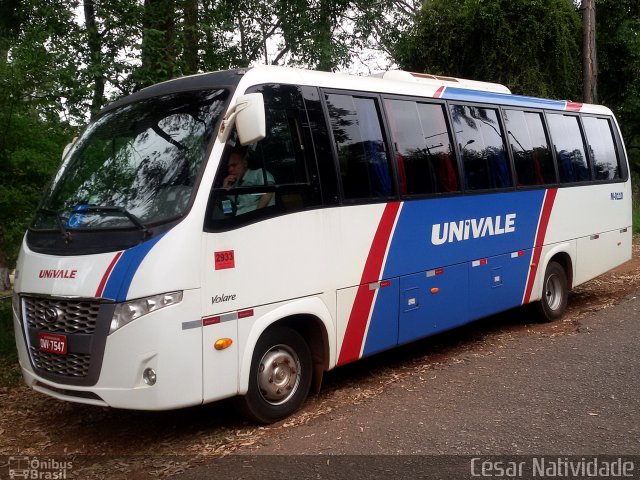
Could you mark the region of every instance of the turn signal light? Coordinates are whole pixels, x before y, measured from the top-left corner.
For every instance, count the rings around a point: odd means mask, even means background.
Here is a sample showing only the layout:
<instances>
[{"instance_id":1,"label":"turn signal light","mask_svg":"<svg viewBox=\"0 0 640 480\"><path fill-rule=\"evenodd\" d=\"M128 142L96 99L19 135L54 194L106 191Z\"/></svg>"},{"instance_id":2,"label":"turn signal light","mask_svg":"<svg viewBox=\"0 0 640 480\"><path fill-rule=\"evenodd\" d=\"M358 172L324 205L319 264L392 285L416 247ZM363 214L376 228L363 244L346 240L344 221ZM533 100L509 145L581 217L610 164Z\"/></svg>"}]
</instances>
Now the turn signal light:
<instances>
[{"instance_id":1,"label":"turn signal light","mask_svg":"<svg viewBox=\"0 0 640 480\"><path fill-rule=\"evenodd\" d=\"M432 289L430 290L432 294L435 294L439 292L439 288L435 287L434 288L430 288Z\"/></svg>"},{"instance_id":2,"label":"turn signal light","mask_svg":"<svg viewBox=\"0 0 640 480\"><path fill-rule=\"evenodd\" d=\"M223 338L219 339L215 342L214 347L217 350L222 350L227 348L232 345L233 341L229 338Z\"/></svg>"}]
</instances>

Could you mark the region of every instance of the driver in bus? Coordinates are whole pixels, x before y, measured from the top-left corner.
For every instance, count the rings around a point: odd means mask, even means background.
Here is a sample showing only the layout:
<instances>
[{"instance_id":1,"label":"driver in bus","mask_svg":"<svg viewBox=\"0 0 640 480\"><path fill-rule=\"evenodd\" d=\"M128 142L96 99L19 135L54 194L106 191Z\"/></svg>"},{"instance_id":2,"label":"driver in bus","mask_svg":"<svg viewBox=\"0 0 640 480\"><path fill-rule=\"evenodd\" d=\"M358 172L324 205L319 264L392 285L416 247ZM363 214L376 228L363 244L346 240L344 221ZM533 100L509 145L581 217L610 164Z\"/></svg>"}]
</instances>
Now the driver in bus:
<instances>
[{"instance_id":1,"label":"driver in bus","mask_svg":"<svg viewBox=\"0 0 640 480\"><path fill-rule=\"evenodd\" d=\"M262 168L254 169L250 169L247 157L244 150L240 149L235 149L230 152L227 167L227 175L223 181L223 188L230 189L230 188L249 187L274 183L274 178L269 172ZM275 205L274 192L268 192L266 193L255 193L236 195L232 200L235 205L235 214L238 215L269 206Z\"/></svg>"}]
</instances>

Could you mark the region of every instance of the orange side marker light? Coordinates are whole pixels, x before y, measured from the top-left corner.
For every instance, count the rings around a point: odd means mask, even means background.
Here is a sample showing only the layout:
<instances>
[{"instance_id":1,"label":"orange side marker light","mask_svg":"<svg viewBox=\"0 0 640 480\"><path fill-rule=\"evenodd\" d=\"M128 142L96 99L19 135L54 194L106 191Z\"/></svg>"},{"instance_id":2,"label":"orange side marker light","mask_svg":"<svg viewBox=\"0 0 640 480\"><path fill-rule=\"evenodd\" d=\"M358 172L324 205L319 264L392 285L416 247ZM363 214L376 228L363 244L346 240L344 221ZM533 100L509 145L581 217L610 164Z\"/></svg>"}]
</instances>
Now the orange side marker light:
<instances>
[{"instance_id":1,"label":"orange side marker light","mask_svg":"<svg viewBox=\"0 0 640 480\"><path fill-rule=\"evenodd\" d=\"M219 339L215 342L214 347L217 350L222 350L227 348L232 345L233 341L229 338L223 338Z\"/></svg>"}]
</instances>

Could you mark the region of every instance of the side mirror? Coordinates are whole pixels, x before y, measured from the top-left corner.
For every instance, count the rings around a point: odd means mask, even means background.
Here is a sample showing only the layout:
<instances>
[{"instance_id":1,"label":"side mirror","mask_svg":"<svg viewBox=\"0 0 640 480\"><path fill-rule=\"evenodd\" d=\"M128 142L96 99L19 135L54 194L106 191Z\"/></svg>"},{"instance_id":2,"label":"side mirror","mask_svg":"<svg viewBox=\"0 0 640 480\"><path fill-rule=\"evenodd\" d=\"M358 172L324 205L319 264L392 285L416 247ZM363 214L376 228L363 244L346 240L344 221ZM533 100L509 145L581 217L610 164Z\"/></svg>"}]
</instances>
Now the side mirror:
<instances>
[{"instance_id":1,"label":"side mirror","mask_svg":"<svg viewBox=\"0 0 640 480\"><path fill-rule=\"evenodd\" d=\"M234 125L237 131L240 143L244 145L256 142L265 138L266 134L265 109L263 95L260 93L253 93L238 97L234 106L229 109L220 127L218 135L219 139L223 142L227 141L228 136Z\"/></svg>"}]
</instances>

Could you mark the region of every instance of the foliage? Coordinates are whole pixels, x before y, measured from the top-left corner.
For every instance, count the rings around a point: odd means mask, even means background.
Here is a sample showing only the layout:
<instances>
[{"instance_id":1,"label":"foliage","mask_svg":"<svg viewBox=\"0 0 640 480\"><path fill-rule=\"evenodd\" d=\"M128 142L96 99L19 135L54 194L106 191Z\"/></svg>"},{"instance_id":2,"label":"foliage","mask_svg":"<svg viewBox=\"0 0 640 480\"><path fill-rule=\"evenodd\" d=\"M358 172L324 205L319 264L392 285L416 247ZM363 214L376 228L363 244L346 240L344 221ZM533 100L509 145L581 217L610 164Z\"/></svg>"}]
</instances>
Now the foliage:
<instances>
[{"instance_id":1,"label":"foliage","mask_svg":"<svg viewBox=\"0 0 640 480\"><path fill-rule=\"evenodd\" d=\"M618 118L627 146L630 159L636 170L640 170L640 98L640 4L634 0L598 0L596 4L598 63L598 91L599 101L613 109Z\"/></svg>"},{"instance_id":2,"label":"foliage","mask_svg":"<svg viewBox=\"0 0 640 480\"><path fill-rule=\"evenodd\" d=\"M16 356L15 344L13 330L12 311L11 298L4 298L4 293L0 295L0 358L15 358Z\"/></svg>"},{"instance_id":3,"label":"foliage","mask_svg":"<svg viewBox=\"0 0 640 480\"><path fill-rule=\"evenodd\" d=\"M34 0L15 4L13 12L14 24L0 31L4 36L0 42L10 47L0 59L0 166L0 265L14 265L19 243L38 202L43 187L49 180L59 161L63 146L72 133L61 120L61 116L80 118L84 115L85 105L82 100L86 90L75 74L80 65L77 56L73 54L78 38L78 28L68 10L74 5L66 0L50 1Z\"/></svg>"},{"instance_id":4,"label":"foliage","mask_svg":"<svg viewBox=\"0 0 640 480\"><path fill-rule=\"evenodd\" d=\"M581 26L580 17L570 0L427 0L416 17L413 28L400 37L394 48L398 62L404 69L508 84L513 92L545 97L580 98L580 45Z\"/></svg>"},{"instance_id":5,"label":"foliage","mask_svg":"<svg viewBox=\"0 0 640 480\"><path fill-rule=\"evenodd\" d=\"M11 126L5 138L5 148L0 151L0 186L0 252L5 252L7 265L14 265L19 245L27 226L35 211L45 186L49 181L59 163L63 146L74 133L66 125L53 121L45 121L32 112L21 112L12 114Z\"/></svg>"}]
</instances>

